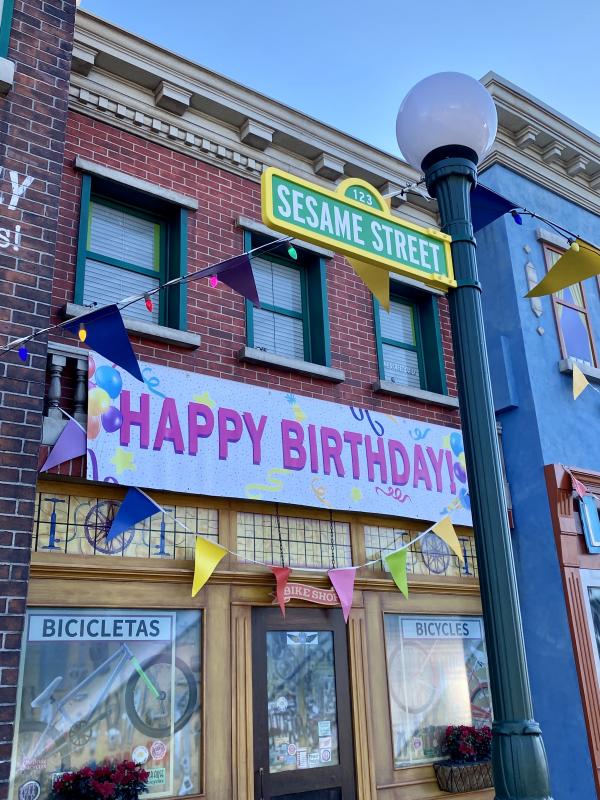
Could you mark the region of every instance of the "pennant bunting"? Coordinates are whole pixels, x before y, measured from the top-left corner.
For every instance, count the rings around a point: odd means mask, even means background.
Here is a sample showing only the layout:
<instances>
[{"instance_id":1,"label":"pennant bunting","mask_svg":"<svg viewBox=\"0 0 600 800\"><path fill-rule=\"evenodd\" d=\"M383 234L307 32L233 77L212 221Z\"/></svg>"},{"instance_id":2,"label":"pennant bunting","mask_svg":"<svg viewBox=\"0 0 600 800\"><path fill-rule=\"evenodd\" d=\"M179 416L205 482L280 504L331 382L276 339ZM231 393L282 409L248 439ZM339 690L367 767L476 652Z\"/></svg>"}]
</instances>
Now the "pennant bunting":
<instances>
[{"instance_id":1,"label":"pennant bunting","mask_svg":"<svg viewBox=\"0 0 600 800\"><path fill-rule=\"evenodd\" d=\"M255 306L259 307L259 298L249 255L245 253L221 263L211 270L205 272L204 276L218 276L220 281L224 283L250 301Z\"/></svg>"},{"instance_id":2,"label":"pennant bunting","mask_svg":"<svg viewBox=\"0 0 600 800\"><path fill-rule=\"evenodd\" d=\"M133 527L140 522L158 512L163 512L162 508L144 493L140 490L136 488L130 488L119 508L106 537L106 541L110 541L127 530Z\"/></svg>"},{"instance_id":3,"label":"pennant bunting","mask_svg":"<svg viewBox=\"0 0 600 800\"><path fill-rule=\"evenodd\" d=\"M500 217L518 207L515 203L490 189L480 184L479 184L471 191L471 203L473 230L476 232L490 224Z\"/></svg>"},{"instance_id":4,"label":"pennant bunting","mask_svg":"<svg viewBox=\"0 0 600 800\"><path fill-rule=\"evenodd\" d=\"M80 331L85 331L85 337L82 341L90 348L126 371L139 381L143 382L143 378L120 313L117 304L101 308L79 317L65 324L64 328L80 339Z\"/></svg>"},{"instance_id":5,"label":"pennant bunting","mask_svg":"<svg viewBox=\"0 0 600 800\"><path fill-rule=\"evenodd\" d=\"M403 548L383 558L385 563L396 585L406 599L408 598L407 565L407 548Z\"/></svg>"},{"instance_id":6,"label":"pennant bunting","mask_svg":"<svg viewBox=\"0 0 600 800\"><path fill-rule=\"evenodd\" d=\"M345 622L347 623L352 605L354 584L357 567L330 569L327 573L336 592L340 601Z\"/></svg>"},{"instance_id":7,"label":"pennant bunting","mask_svg":"<svg viewBox=\"0 0 600 800\"><path fill-rule=\"evenodd\" d=\"M385 310L389 312L390 308L390 275L388 270L380 267L376 267L362 261L347 257L347 260L355 273L365 284Z\"/></svg>"},{"instance_id":8,"label":"pennant bunting","mask_svg":"<svg viewBox=\"0 0 600 800\"><path fill-rule=\"evenodd\" d=\"M553 293L600 273L600 250L592 245L578 238L574 243L579 247L567 249L555 263L543 279L524 296L528 297L537 297Z\"/></svg>"},{"instance_id":9,"label":"pennant bunting","mask_svg":"<svg viewBox=\"0 0 600 800\"><path fill-rule=\"evenodd\" d=\"M431 528L431 532L443 540L455 553L462 564L464 557L463 550L449 516L443 518Z\"/></svg>"},{"instance_id":10,"label":"pennant bunting","mask_svg":"<svg viewBox=\"0 0 600 800\"><path fill-rule=\"evenodd\" d=\"M291 570L290 568L284 567L270 566L270 568L274 574L276 582L276 595L283 617L285 617L285 599L284 594L285 590Z\"/></svg>"},{"instance_id":11,"label":"pennant bunting","mask_svg":"<svg viewBox=\"0 0 600 800\"><path fill-rule=\"evenodd\" d=\"M87 444L87 439L85 430L74 419L69 419L58 438L39 472L44 472L60 464L86 454Z\"/></svg>"},{"instance_id":12,"label":"pennant bunting","mask_svg":"<svg viewBox=\"0 0 600 800\"><path fill-rule=\"evenodd\" d=\"M227 549L201 536L197 536L195 544L195 553L194 574L192 590L192 598L196 595L209 579L219 563L228 551Z\"/></svg>"},{"instance_id":13,"label":"pennant bunting","mask_svg":"<svg viewBox=\"0 0 600 800\"><path fill-rule=\"evenodd\" d=\"M572 375L573 377L573 399L576 400L585 389L590 385L587 379L577 364L573 363Z\"/></svg>"},{"instance_id":14,"label":"pennant bunting","mask_svg":"<svg viewBox=\"0 0 600 800\"><path fill-rule=\"evenodd\" d=\"M580 481L569 471L568 473L571 479L573 489L577 494L580 498L584 498L588 493L586 486Z\"/></svg>"}]
</instances>

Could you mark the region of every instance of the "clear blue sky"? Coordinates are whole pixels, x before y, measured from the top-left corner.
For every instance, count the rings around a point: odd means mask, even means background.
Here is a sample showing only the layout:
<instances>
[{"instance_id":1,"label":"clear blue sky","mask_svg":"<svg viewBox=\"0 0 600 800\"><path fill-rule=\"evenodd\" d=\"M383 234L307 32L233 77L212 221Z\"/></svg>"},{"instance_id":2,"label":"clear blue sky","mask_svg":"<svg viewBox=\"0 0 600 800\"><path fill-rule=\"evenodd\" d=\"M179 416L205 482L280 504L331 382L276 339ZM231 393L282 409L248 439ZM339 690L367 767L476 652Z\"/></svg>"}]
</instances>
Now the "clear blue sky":
<instances>
[{"instance_id":1,"label":"clear blue sky","mask_svg":"<svg viewBox=\"0 0 600 800\"><path fill-rule=\"evenodd\" d=\"M597 33L600 29L600 0L361 0L155 0L83 0L82 7L146 38L372 144L397 155L394 129L397 107L407 90L424 75L444 70L458 70L479 78L491 69L600 136L600 59Z\"/></svg>"}]
</instances>

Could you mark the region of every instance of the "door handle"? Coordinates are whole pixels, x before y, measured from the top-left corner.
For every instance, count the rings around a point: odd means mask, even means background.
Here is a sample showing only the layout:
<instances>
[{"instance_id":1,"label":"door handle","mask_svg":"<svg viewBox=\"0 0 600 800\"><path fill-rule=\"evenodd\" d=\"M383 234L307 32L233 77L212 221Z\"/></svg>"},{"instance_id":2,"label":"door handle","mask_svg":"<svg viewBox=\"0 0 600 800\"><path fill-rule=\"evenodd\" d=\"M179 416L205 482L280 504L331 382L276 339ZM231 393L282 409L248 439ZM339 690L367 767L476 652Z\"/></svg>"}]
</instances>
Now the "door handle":
<instances>
[{"instance_id":1,"label":"door handle","mask_svg":"<svg viewBox=\"0 0 600 800\"><path fill-rule=\"evenodd\" d=\"M264 800L263 785L263 775L264 771L262 767L260 767L259 770L259 785L260 793L259 800Z\"/></svg>"}]
</instances>

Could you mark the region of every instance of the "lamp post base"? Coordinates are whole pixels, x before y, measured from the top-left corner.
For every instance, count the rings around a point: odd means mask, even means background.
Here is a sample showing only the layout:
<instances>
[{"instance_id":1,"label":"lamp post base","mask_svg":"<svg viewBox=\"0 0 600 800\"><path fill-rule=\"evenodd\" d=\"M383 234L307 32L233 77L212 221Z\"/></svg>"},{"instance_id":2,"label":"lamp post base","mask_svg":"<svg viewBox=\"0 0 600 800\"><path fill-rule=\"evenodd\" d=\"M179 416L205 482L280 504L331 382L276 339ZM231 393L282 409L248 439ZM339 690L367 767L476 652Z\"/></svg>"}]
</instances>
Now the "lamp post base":
<instances>
[{"instance_id":1,"label":"lamp post base","mask_svg":"<svg viewBox=\"0 0 600 800\"><path fill-rule=\"evenodd\" d=\"M492 728L493 738L492 765L494 778L495 800L552 800L549 782L547 759L539 725L534 720L525 720L517 722L494 722Z\"/></svg>"}]
</instances>

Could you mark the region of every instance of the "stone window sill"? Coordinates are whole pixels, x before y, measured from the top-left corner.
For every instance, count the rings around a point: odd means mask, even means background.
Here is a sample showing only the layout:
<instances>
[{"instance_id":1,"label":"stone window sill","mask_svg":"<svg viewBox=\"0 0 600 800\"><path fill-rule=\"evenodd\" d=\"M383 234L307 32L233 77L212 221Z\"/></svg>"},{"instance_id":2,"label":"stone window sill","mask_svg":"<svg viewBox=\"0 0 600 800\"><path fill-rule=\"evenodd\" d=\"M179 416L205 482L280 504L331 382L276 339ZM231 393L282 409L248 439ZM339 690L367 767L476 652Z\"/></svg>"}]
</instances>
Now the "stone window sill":
<instances>
[{"instance_id":1,"label":"stone window sill","mask_svg":"<svg viewBox=\"0 0 600 800\"><path fill-rule=\"evenodd\" d=\"M131 333L147 339L192 350L197 349L201 343L200 335L174 329L164 326L131 318L123 314L123 321L127 330ZM70 318L91 310L83 306L71 303L67 303L64 308L64 318Z\"/></svg>"},{"instance_id":2,"label":"stone window sill","mask_svg":"<svg viewBox=\"0 0 600 800\"><path fill-rule=\"evenodd\" d=\"M246 346L239 351L238 356L240 361L276 368L326 380L335 383L339 383L345 381L345 373L341 370L316 364L293 358L279 355Z\"/></svg>"},{"instance_id":3,"label":"stone window sill","mask_svg":"<svg viewBox=\"0 0 600 800\"><path fill-rule=\"evenodd\" d=\"M455 409L459 409L459 403L456 397L449 396L399 384L385 380L378 380L373 385L373 391L376 393L385 394L414 399L423 402Z\"/></svg>"},{"instance_id":4,"label":"stone window sill","mask_svg":"<svg viewBox=\"0 0 600 800\"><path fill-rule=\"evenodd\" d=\"M13 88L14 80L15 64L7 58L0 57L0 95L5 95Z\"/></svg>"},{"instance_id":5,"label":"stone window sill","mask_svg":"<svg viewBox=\"0 0 600 800\"><path fill-rule=\"evenodd\" d=\"M577 366L588 380L592 383L600 384L600 369L598 368L583 364L570 358L559 360L558 365L559 371L564 374L572 375L573 371L573 365L576 364Z\"/></svg>"}]
</instances>

